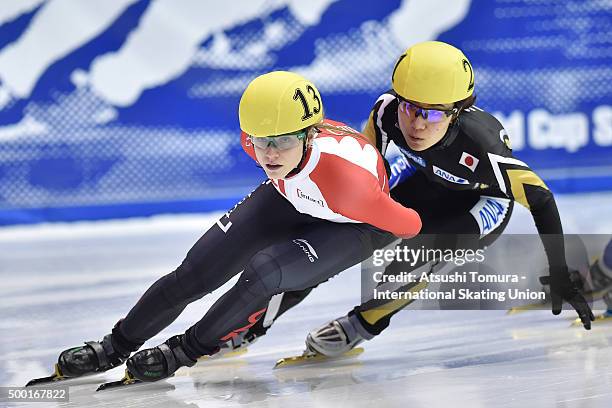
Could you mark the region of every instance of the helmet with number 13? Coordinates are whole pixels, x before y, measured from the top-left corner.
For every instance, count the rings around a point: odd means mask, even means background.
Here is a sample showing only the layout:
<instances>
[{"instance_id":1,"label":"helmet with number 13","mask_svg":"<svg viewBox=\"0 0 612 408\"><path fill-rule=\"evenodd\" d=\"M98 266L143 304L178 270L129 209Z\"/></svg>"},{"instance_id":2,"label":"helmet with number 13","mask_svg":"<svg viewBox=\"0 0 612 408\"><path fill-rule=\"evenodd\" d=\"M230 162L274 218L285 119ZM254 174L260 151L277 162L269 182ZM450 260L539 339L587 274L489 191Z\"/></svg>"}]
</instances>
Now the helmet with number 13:
<instances>
[{"instance_id":1,"label":"helmet with number 13","mask_svg":"<svg viewBox=\"0 0 612 408\"><path fill-rule=\"evenodd\" d=\"M274 179L286 177L300 166L306 155L308 144L314 135L313 126L323 121L324 112L320 94L315 85L300 75L285 71L275 71L260 76L251 81L242 95L239 106L239 118L241 130L247 135L253 144L257 160L269 177Z\"/></svg>"}]
</instances>

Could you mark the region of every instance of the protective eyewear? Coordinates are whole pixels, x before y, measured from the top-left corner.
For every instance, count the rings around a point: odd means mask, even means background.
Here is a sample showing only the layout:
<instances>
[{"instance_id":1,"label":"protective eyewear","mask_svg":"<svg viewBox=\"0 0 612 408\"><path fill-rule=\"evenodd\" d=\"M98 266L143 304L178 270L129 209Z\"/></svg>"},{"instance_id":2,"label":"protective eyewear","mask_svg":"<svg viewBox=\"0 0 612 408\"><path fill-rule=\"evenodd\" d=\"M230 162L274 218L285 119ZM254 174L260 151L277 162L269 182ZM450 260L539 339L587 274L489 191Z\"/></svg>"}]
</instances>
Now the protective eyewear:
<instances>
[{"instance_id":1,"label":"protective eyewear","mask_svg":"<svg viewBox=\"0 0 612 408\"><path fill-rule=\"evenodd\" d=\"M265 149L270 145L280 150L287 150L295 147L299 145L305 138L307 134L307 130L301 130L301 131L294 133L285 134L276 136L262 137L257 137L249 136L250 139L254 146L261 149Z\"/></svg>"},{"instance_id":2,"label":"protective eyewear","mask_svg":"<svg viewBox=\"0 0 612 408\"><path fill-rule=\"evenodd\" d=\"M421 116L427 121L431 123L437 123L442 122L445 118L450 116L458 112L458 108L454 108L450 110L426 109L416 105L404 100L400 100L399 105L400 110L406 114L414 113L415 117Z\"/></svg>"}]
</instances>

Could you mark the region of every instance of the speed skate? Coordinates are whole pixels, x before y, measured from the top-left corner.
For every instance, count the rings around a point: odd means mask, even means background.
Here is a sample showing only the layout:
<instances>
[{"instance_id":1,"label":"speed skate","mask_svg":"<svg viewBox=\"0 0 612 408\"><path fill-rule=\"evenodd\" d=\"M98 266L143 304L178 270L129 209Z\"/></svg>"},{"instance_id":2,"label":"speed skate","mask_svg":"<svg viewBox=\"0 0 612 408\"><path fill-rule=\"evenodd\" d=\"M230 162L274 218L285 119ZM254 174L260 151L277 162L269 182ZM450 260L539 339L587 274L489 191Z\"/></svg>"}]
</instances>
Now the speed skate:
<instances>
[{"instance_id":1,"label":"speed skate","mask_svg":"<svg viewBox=\"0 0 612 408\"><path fill-rule=\"evenodd\" d=\"M302 355L286 357L278 359L273 369L309 365L317 363L330 362L355 358L362 354L365 350L361 347L357 347L346 352L338 356L333 357L329 357L319 353L308 350L304 351Z\"/></svg>"}]
</instances>

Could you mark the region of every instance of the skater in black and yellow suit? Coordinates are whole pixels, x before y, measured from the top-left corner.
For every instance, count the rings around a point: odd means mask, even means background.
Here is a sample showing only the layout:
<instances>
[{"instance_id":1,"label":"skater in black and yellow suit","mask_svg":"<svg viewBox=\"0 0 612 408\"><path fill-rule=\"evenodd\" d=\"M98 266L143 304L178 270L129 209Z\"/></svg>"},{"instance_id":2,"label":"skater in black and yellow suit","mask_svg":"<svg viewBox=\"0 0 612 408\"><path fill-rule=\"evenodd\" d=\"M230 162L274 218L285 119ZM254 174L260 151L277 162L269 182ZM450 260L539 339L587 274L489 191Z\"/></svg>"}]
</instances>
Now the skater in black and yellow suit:
<instances>
[{"instance_id":1,"label":"skater in black and yellow suit","mask_svg":"<svg viewBox=\"0 0 612 408\"><path fill-rule=\"evenodd\" d=\"M446 43L432 41L416 44L399 57L392 75L392 89L382 94L374 105L364 132L383 154L392 140L415 173L392 189L392 197L400 203L409 203L421 214L423 226L420 236L424 239L430 234L445 236L443 247L456 244L449 234L472 234L480 237L479 247L487 246L505 228L515 200L530 211L543 242L549 265L549 276L545 281L550 282L553 295L553 314L560 313L563 300L568 301L577 311L585 328L589 330L593 315L588 304L570 281L565 256L562 226L553 195L539 176L525 163L513 157L508 134L496 118L474 105L474 72L469 60L460 50ZM341 354L364 339L371 339L387 327L392 316L411 301L376 301L372 300L354 308L347 316L337 319L310 333L307 339L308 347L327 355ZM385 273L396 274L407 266L394 261L386 269ZM403 289L413 291L422 288L423 284L413 284ZM419 243L418 238L403 243L413 247Z\"/></svg>"}]
</instances>

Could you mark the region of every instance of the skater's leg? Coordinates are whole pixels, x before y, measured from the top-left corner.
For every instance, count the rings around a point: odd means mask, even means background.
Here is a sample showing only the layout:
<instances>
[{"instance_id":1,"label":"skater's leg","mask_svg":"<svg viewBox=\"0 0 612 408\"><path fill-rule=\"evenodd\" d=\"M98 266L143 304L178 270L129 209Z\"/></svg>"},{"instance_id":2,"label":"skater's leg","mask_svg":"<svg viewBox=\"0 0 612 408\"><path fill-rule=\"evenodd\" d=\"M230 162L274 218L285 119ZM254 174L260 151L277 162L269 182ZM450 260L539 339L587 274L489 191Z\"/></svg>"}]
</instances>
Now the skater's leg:
<instances>
[{"instance_id":1,"label":"skater's leg","mask_svg":"<svg viewBox=\"0 0 612 408\"><path fill-rule=\"evenodd\" d=\"M224 341L253 326L256 321L263 317L269 298L277 293L307 289L313 287L368 257L374 248L391 240L390 235L362 225L338 224L320 222L296 234L293 238L271 246L259 252L252 257L236 285L214 304L204 318L187 331L188 340L198 354L208 354L216 348L220 340Z\"/></svg>"},{"instance_id":2,"label":"skater's leg","mask_svg":"<svg viewBox=\"0 0 612 408\"><path fill-rule=\"evenodd\" d=\"M291 308L300 303L314 288L309 288L304 290L285 292L272 296L268 303L264 317L259 319L256 324L251 327L246 331L228 340L220 346L220 351L215 356L220 356L249 346L267 333L268 330L278 318Z\"/></svg>"},{"instance_id":3,"label":"skater's leg","mask_svg":"<svg viewBox=\"0 0 612 408\"><path fill-rule=\"evenodd\" d=\"M303 290L313 287L340 272L368 257L374 248L381 247L392 241L395 237L363 224L340 224L321 221L299 231L293 236L256 253L247 264L238 282L215 303L201 320L189 329L181 339L181 350L189 357L188 361L175 360L187 365L195 361L198 356L214 354L222 343L246 331L257 323L265 314L270 297L281 292ZM165 360L163 351L157 347L139 352L128 360L128 368L138 378L150 380L154 377L143 375L166 367L158 362ZM173 372L169 371L156 373L155 379L164 378Z\"/></svg>"},{"instance_id":4,"label":"skater's leg","mask_svg":"<svg viewBox=\"0 0 612 408\"><path fill-rule=\"evenodd\" d=\"M280 236L281 224L283 232L287 227L303 225L305 220L296 215L292 206L276 192L273 186L265 182L234 208L227 213L200 238L187 255L181 266L171 273L161 278L151 286L131 310L102 341L87 342L84 346L70 348L62 352L58 360L58 368L63 376L72 377L104 371L120 364L146 341L171 323L189 303L216 289L241 270L250 257L260 249L264 248ZM267 218L266 214L274 215Z\"/></svg>"},{"instance_id":5,"label":"skater's leg","mask_svg":"<svg viewBox=\"0 0 612 408\"><path fill-rule=\"evenodd\" d=\"M127 315L120 325L120 330L125 337L135 342L141 343L154 336L176 319L188 304L212 292L242 270L244 265L257 251L270 245L277 237L280 229L277 225L283 225L283 231L287 224L296 223L295 211L288 202L277 193L271 184L264 183L229 212L224 215L195 243L180 266L174 271L157 280L145 293ZM273 225L267 214L274 214L273 218L282 224Z\"/></svg>"},{"instance_id":6,"label":"skater's leg","mask_svg":"<svg viewBox=\"0 0 612 408\"><path fill-rule=\"evenodd\" d=\"M462 235L444 234L429 234L427 230L419 238L423 238L427 241L431 236L433 242L424 244L426 248L449 249L472 249L483 248L492 244L503 231L508 223L511 210L510 205L507 215L497 228L493 229L489 234L481 235L474 222L474 217L469 213L453 219L454 229L462 231ZM349 318L355 325L358 331L365 335L367 339L379 334L388 327L392 316L413 302L409 299L405 299L387 302L369 301L357 307L349 314ZM423 272L432 273L440 269L445 263L417 263L414 268L420 268L418 275ZM385 274L392 274L396 275L406 270L406 264L394 262L385 270ZM426 282L416 282L402 287L400 291L419 292L427 287ZM403 241L407 245L421 244L422 239L417 239L413 242Z\"/></svg>"},{"instance_id":7,"label":"skater's leg","mask_svg":"<svg viewBox=\"0 0 612 408\"><path fill-rule=\"evenodd\" d=\"M486 201L495 198L470 195L458 196L454 198L437 196L435 191L429 193L432 197L419 198L414 192L420 190L414 186L396 193L395 199L401 202L411 201L420 214L423 222L423 228L420 235L410 240L405 240L400 244L410 247L419 248L423 246L427 248L451 249L472 247L481 248L492 244L503 231L508 223L514 204L505 199L497 201L498 205L504 208L503 214L499 214L498 223L485 231L478 218L478 209L482 207ZM391 318L398 312L412 303L411 298L386 301L371 299L356 307L345 316L325 324L307 335L307 347L320 353L332 356L344 353L364 340L368 340L379 334L389 326ZM424 272L432 273L443 268L444 263L418 262L409 269L405 263L393 262L384 269L386 275L396 275L402 272L413 272L419 275ZM427 282L414 282L393 290L404 292L419 292L427 287ZM453 202L455 207L451 209L440 207L440 203L444 203Z\"/></svg>"},{"instance_id":8,"label":"skater's leg","mask_svg":"<svg viewBox=\"0 0 612 408\"><path fill-rule=\"evenodd\" d=\"M258 335L263 335L272 324L281 316L290 309L296 306L304 300L312 291L315 287L311 287L303 290L284 292L274 296L271 300L263 319L260 319L256 325L252 327L249 331L257 334ZM276 302L277 305L273 304Z\"/></svg>"}]
</instances>

